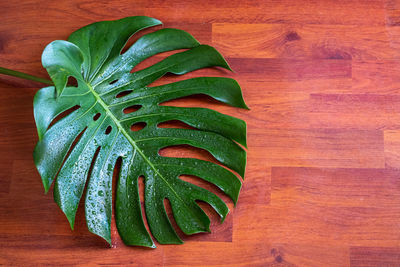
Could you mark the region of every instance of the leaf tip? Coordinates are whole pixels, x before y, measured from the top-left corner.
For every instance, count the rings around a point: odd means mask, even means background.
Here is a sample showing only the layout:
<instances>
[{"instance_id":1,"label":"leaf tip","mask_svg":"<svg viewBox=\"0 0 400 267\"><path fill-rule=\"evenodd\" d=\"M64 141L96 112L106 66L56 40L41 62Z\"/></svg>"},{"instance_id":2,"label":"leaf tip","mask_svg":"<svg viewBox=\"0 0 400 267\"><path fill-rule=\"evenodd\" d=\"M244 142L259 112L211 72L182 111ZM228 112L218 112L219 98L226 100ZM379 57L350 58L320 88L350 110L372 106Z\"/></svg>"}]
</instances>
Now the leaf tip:
<instances>
[{"instance_id":1,"label":"leaf tip","mask_svg":"<svg viewBox=\"0 0 400 267\"><path fill-rule=\"evenodd\" d=\"M45 194L47 194L49 190L49 187L45 185L44 184L44 188Z\"/></svg>"},{"instance_id":2,"label":"leaf tip","mask_svg":"<svg viewBox=\"0 0 400 267\"><path fill-rule=\"evenodd\" d=\"M220 221L221 225L225 220L226 218L229 213L229 208L227 212L227 213L222 216L221 216Z\"/></svg>"},{"instance_id":3,"label":"leaf tip","mask_svg":"<svg viewBox=\"0 0 400 267\"><path fill-rule=\"evenodd\" d=\"M153 18L154 23L157 25L164 25L163 22L157 19Z\"/></svg>"},{"instance_id":4,"label":"leaf tip","mask_svg":"<svg viewBox=\"0 0 400 267\"><path fill-rule=\"evenodd\" d=\"M238 93L236 98L238 103L237 106L237 107L242 108L247 110L251 110L250 109L245 102L243 96L241 87L239 83L234 79L230 79L231 82L232 80L233 86L233 87Z\"/></svg>"},{"instance_id":5,"label":"leaf tip","mask_svg":"<svg viewBox=\"0 0 400 267\"><path fill-rule=\"evenodd\" d=\"M243 169L240 174L240 175L243 179L244 181L245 175L245 174L247 162L246 156L245 156L243 165Z\"/></svg>"},{"instance_id":6,"label":"leaf tip","mask_svg":"<svg viewBox=\"0 0 400 267\"><path fill-rule=\"evenodd\" d=\"M164 24L159 20L155 18L146 16L134 16L132 17L128 17L120 20L128 19L132 19L136 21L139 18L141 18L148 21L151 21L153 25L151 26L162 25Z\"/></svg>"},{"instance_id":7,"label":"leaf tip","mask_svg":"<svg viewBox=\"0 0 400 267\"><path fill-rule=\"evenodd\" d=\"M232 68L231 68L229 64L223 56L216 50L221 57L222 61L223 61L221 65L219 66L226 69L234 73L235 73Z\"/></svg>"},{"instance_id":8,"label":"leaf tip","mask_svg":"<svg viewBox=\"0 0 400 267\"><path fill-rule=\"evenodd\" d=\"M141 244L138 245L141 246L142 246L154 249L155 247L156 249L156 246L152 239L150 237L150 240L148 240Z\"/></svg>"},{"instance_id":9,"label":"leaf tip","mask_svg":"<svg viewBox=\"0 0 400 267\"><path fill-rule=\"evenodd\" d=\"M74 228L74 218L67 217L68 221L69 221L70 227L73 232Z\"/></svg>"},{"instance_id":10,"label":"leaf tip","mask_svg":"<svg viewBox=\"0 0 400 267\"><path fill-rule=\"evenodd\" d=\"M233 202L234 206L235 207L236 207L238 200L241 188L242 188L242 181L238 179L239 183L238 189L236 191L234 197L231 198Z\"/></svg>"},{"instance_id":11,"label":"leaf tip","mask_svg":"<svg viewBox=\"0 0 400 267\"><path fill-rule=\"evenodd\" d=\"M227 69L233 73L236 73L231 67L228 62L224 59L226 64L226 69Z\"/></svg>"},{"instance_id":12,"label":"leaf tip","mask_svg":"<svg viewBox=\"0 0 400 267\"><path fill-rule=\"evenodd\" d=\"M248 149L247 142L247 124L244 120L243 122L244 124L243 128L244 126L243 140L244 138L243 143L242 145L244 146L244 148ZM246 165L246 162L245 163Z\"/></svg>"},{"instance_id":13,"label":"leaf tip","mask_svg":"<svg viewBox=\"0 0 400 267\"><path fill-rule=\"evenodd\" d=\"M49 182L46 178L45 180L43 176L42 178L42 182L44 189L45 194L47 194L50 188L51 183L50 185ZM40 172L40 171L39 169L39 173L42 175ZM37 166L36 162L35 163Z\"/></svg>"},{"instance_id":14,"label":"leaf tip","mask_svg":"<svg viewBox=\"0 0 400 267\"><path fill-rule=\"evenodd\" d=\"M37 129L38 139L40 141L42 141L44 134L38 129L40 128Z\"/></svg>"}]
</instances>

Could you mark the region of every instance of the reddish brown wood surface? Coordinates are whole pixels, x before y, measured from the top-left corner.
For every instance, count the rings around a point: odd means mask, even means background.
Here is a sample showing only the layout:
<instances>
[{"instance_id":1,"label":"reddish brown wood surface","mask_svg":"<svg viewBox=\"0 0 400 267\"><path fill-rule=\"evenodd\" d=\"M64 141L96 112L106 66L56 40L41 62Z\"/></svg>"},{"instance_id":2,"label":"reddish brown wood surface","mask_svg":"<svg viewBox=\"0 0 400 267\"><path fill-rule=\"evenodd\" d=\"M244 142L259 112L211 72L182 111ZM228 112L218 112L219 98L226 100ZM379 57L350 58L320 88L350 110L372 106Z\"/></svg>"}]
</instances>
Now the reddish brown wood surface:
<instances>
[{"instance_id":1,"label":"reddish brown wood surface","mask_svg":"<svg viewBox=\"0 0 400 267\"><path fill-rule=\"evenodd\" d=\"M0 76L0 265L26 266L30 265L213 266L400 266L400 2L395 0L257 0L105 1L101 0L67 1L0 1L0 66L6 67L45 77L40 61L41 52L46 44L55 39L65 39L73 31L92 22L136 15L148 15L162 20L166 27L175 27L187 30L203 43L211 44L221 51L235 70L233 74L220 70L203 70L192 73L186 77L205 75L226 75L239 80L250 111L232 109L205 98L187 98L170 104L185 106L208 106L227 114L233 114L248 121L248 164L245 182L236 208L227 200L232 210L224 224L220 225L215 214L203 206L213 219L212 233L188 237L181 234L186 243L178 246L172 245L149 249L124 246L113 225L113 248L108 248L105 242L87 231L82 206L78 210L76 229L72 233L66 219L52 199L52 194L45 195L32 159L32 152L37 139L32 112L32 99L40 84ZM207 156L182 147L164 154ZM159 56L146 62L142 66L160 60ZM163 82L182 79L169 76Z\"/></svg>"}]
</instances>

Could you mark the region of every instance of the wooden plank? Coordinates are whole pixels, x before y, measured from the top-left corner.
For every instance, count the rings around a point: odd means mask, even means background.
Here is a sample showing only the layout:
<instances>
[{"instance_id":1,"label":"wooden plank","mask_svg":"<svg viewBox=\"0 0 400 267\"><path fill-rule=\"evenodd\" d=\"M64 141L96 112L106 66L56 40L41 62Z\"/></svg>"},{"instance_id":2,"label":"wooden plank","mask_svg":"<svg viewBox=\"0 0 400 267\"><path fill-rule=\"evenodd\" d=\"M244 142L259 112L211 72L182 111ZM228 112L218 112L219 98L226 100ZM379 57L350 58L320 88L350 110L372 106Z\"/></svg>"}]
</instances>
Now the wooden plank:
<instances>
[{"instance_id":1,"label":"wooden plank","mask_svg":"<svg viewBox=\"0 0 400 267\"><path fill-rule=\"evenodd\" d=\"M352 60L352 89L351 93L358 94L381 94L396 95L400 93L400 65L398 60L386 60L368 61L364 61Z\"/></svg>"},{"instance_id":2,"label":"wooden plank","mask_svg":"<svg viewBox=\"0 0 400 267\"><path fill-rule=\"evenodd\" d=\"M400 168L400 130L385 130L384 133L384 146L385 160L385 164L386 168Z\"/></svg>"},{"instance_id":3,"label":"wooden plank","mask_svg":"<svg viewBox=\"0 0 400 267\"><path fill-rule=\"evenodd\" d=\"M379 27L352 25L336 25L294 24L261 24L213 23L213 29L212 40L216 47L220 49L225 55L232 57L257 58L306 58L329 59L369 59L373 60L380 59L390 59L399 55L399 51L391 47L390 40L385 28Z\"/></svg>"},{"instance_id":4,"label":"wooden plank","mask_svg":"<svg viewBox=\"0 0 400 267\"><path fill-rule=\"evenodd\" d=\"M368 267L389 266L398 266L400 259L400 251L399 247L350 247L350 266L355 267Z\"/></svg>"},{"instance_id":5,"label":"wooden plank","mask_svg":"<svg viewBox=\"0 0 400 267\"><path fill-rule=\"evenodd\" d=\"M249 147L253 152L259 163L269 166L316 167L343 168L384 168L383 134L379 131L352 130L334 129L273 129L256 129L255 126L253 130L249 135Z\"/></svg>"},{"instance_id":6,"label":"wooden plank","mask_svg":"<svg viewBox=\"0 0 400 267\"><path fill-rule=\"evenodd\" d=\"M400 215L399 204L392 202L393 198L398 199L399 170L369 169L331 169L278 167L272 169L272 188L270 205L252 205L245 207L239 207L236 211L234 225L234 243L243 243L250 242L255 236L260 240L268 240L268 244L276 242L309 246L314 243L327 248L334 246L399 246L397 226Z\"/></svg>"},{"instance_id":7,"label":"wooden plank","mask_svg":"<svg viewBox=\"0 0 400 267\"><path fill-rule=\"evenodd\" d=\"M399 107L400 99L399 95L364 94L311 94L310 105L312 108L310 111L310 124L314 127L358 129L398 129L400 126Z\"/></svg>"}]
</instances>

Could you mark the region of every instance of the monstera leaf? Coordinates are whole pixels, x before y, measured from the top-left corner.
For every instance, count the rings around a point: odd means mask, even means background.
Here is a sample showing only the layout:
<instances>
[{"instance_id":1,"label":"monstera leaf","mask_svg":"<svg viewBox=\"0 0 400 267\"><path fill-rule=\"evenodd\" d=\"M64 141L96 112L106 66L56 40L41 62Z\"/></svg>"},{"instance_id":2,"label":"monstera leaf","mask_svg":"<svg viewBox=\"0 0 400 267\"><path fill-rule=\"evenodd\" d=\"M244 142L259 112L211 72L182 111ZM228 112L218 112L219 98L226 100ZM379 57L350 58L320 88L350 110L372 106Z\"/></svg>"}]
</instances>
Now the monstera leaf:
<instances>
[{"instance_id":1,"label":"monstera leaf","mask_svg":"<svg viewBox=\"0 0 400 267\"><path fill-rule=\"evenodd\" d=\"M200 44L189 34L181 30L165 28L142 36L125 52L121 54L121 50L131 35L145 28L161 24L158 20L147 17L129 17L122 20L98 22L79 29L70 35L67 41L56 40L47 46L42 54L42 62L55 86L40 89L34 99L34 112L39 138L34 151L34 159L47 193L54 179L54 199L65 214L73 228L78 205L86 186L85 213L88 229L111 243L110 229L112 210L112 178L117 159L122 158L115 196L115 212L117 229L125 244L155 247L143 221L138 189L138 178L144 177L145 190L144 205L148 224L152 235L160 244L178 244L182 242L169 221L164 205L164 199L169 200L177 224L186 235L209 231L210 220L195 201L209 202L223 221L229 210L225 203L215 194L181 179L180 175L192 175L216 185L236 203L242 182L234 172L243 177L245 172L246 152L239 144L246 146L246 126L244 121L204 108L187 108L159 105L167 101L195 94L204 94L232 106L246 108L239 85L232 79L216 77L199 77L154 87L149 85L167 73L179 75L202 68L216 66L229 69L228 65L221 55L212 47ZM158 155L161 148L183 144L207 150L219 161L221 165L198 159L165 157ZM177 49L187 49L183 52L176 53L147 68L131 73L132 68L145 59L156 54ZM174 120L184 122L196 129L159 128L158 124ZM67 86L70 75L76 79L78 86ZM142 125L141 130L133 131L133 125Z\"/></svg>"}]
</instances>

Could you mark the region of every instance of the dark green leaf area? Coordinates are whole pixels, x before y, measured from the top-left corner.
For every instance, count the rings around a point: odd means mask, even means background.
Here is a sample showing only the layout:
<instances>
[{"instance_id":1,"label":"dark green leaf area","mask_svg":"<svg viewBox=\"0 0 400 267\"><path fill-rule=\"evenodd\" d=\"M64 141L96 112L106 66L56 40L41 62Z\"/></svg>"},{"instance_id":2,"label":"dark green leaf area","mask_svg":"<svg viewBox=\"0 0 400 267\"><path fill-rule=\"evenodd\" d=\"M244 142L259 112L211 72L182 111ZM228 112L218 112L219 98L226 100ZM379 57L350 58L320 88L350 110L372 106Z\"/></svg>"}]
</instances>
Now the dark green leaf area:
<instances>
[{"instance_id":1,"label":"dark green leaf area","mask_svg":"<svg viewBox=\"0 0 400 267\"><path fill-rule=\"evenodd\" d=\"M85 195L85 213L88 230L111 243L111 225L113 192L115 192L115 215L118 232L126 245L156 247L146 227L142 215L141 200L144 204L146 218L152 235L160 244L178 244L182 242L172 226L164 206L165 199L170 202L175 222L185 234L191 234L210 231L210 219L195 201L204 201L214 208L223 222L229 211L227 206L216 194L181 179L180 175L193 175L213 184L226 194L236 203L241 186L240 176L245 177L246 152L239 144L246 146L246 123L241 120L206 108L188 108L159 105L167 101L197 94L203 94L234 107L246 108L239 85L232 79L217 77L199 77L154 87L149 85L167 73L182 75L191 71L207 67L230 68L222 56L212 47L199 44L189 33L174 29L163 29L144 35L121 55L121 50L131 35L142 29L160 24L158 20L146 17L132 17L119 20L94 23L75 31L67 41L54 41L45 48L42 57L42 62L56 86L39 89L34 100L34 112L39 139L34 151L34 159L46 192L54 185L54 198L73 228L79 202ZM207 150L220 164L193 158L177 158L160 156L159 151L164 148L178 145L186 145ZM132 68L145 59L156 54L177 49L188 49L182 52L176 53L145 69L131 73ZM194 129L160 128L158 124L169 121L182 121ZM144 178L144 199L139 198L139 176ZM121 166L117 175L116 188L112 188L116 164L120 158ZM67 80L72 75L78 82L77 87L67 86ZM142 125L138 130L133 130L133 125Z\"/></svg>"}]
</instances>

